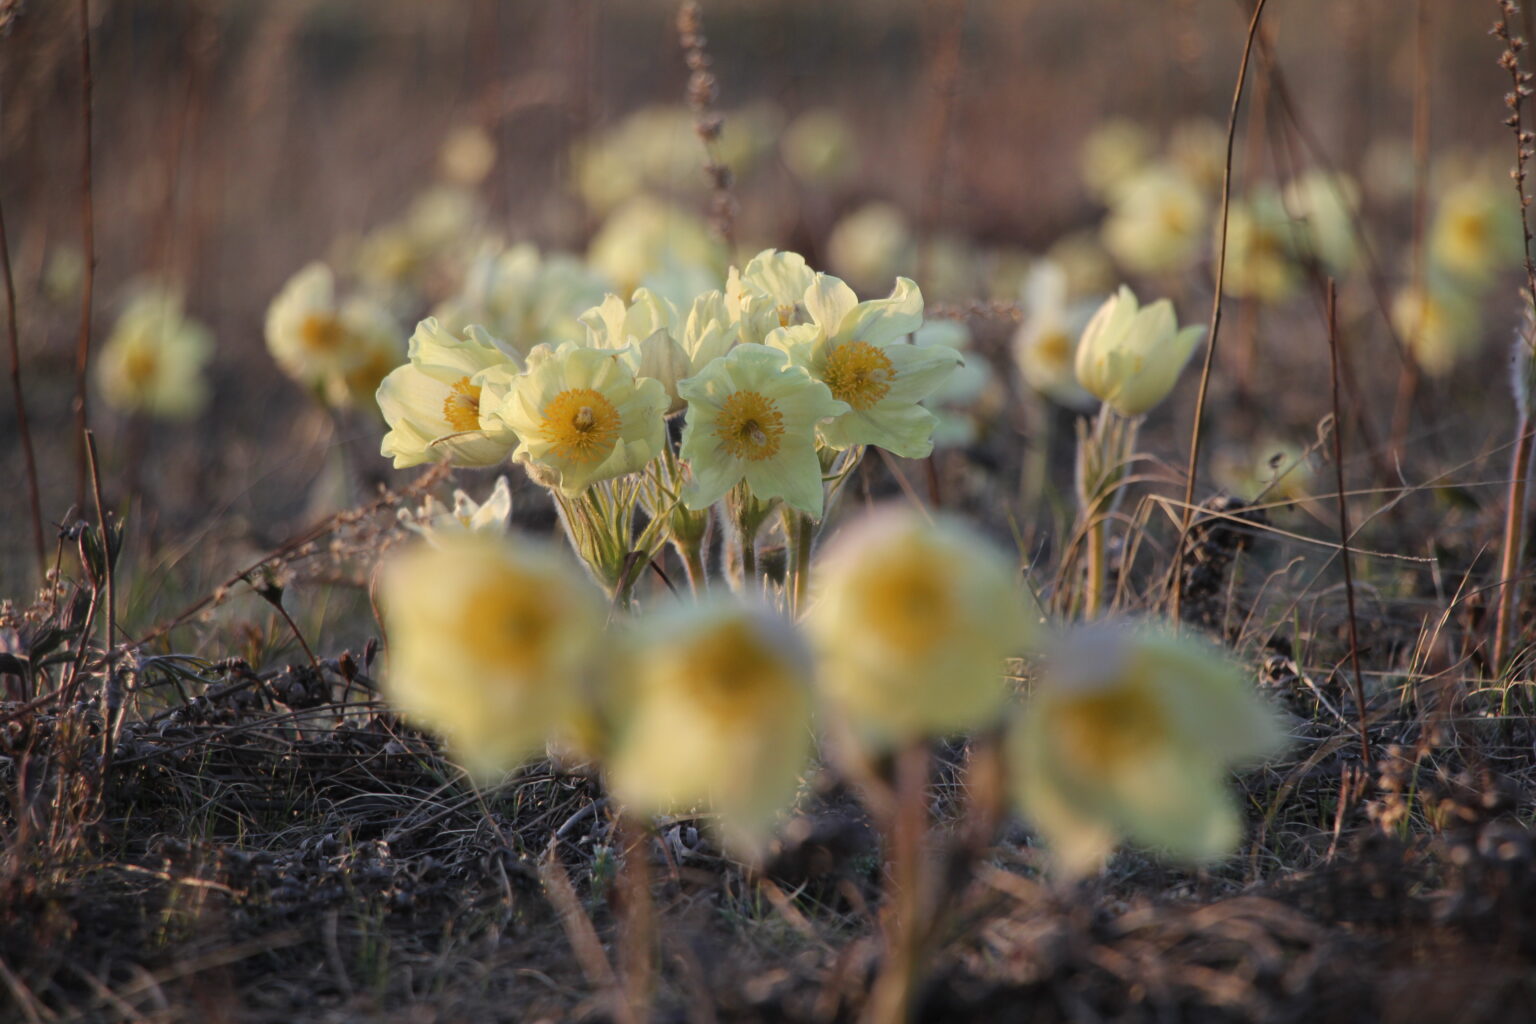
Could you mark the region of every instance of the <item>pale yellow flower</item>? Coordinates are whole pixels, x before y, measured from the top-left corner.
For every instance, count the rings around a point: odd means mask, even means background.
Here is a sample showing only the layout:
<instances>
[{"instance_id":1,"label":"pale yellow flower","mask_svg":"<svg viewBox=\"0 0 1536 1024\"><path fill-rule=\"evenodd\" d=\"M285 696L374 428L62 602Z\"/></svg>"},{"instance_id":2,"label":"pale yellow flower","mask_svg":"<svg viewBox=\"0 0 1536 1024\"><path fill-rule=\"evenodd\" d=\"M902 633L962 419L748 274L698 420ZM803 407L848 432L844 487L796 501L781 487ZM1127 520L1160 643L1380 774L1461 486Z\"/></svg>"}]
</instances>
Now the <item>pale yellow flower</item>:
<instances>
[{"instance_id":1,"label":"pale yellow flower","mask_svg":"<svg viewBox=\"0 0 1536 1024\"><path fill-rule=\"evenodd\" d=\"M791 365L783 351L748 343L709 363L699 374L679 383L679 392L689 404L679 454L689 465L692 476L682 495L686 506L697 511L709 506L742 480L761 502L776 498L807 514L819 518L823 508L822 470L816 450L816 429L819 422L847 411L848 405L833 398L826 384L812 378L803 367Z\"/></svg>"},{"instance_id":2,"label":"pale yellow flower","mask_svg":"<svg viewBox=\"0 0 1536 1024\"><path fill-rule=\"evenodd\" d=\"M911 280L899 277L890 298L862 302L842 280L820 273L802 299L813 323L778 330L769 335L768 345L785 351L793 362L827 385L833 397L847 406L849 410L818 428L823 443L837 451L858 445L877 445L905 458L922 458L931 453L935 416L919 403L933 392L964 362L958 352L940 345L916 346L903 340L922 325L923 303L921 292Z\"/></svg>"},{"instance_id":3,"label":"pale yellow flower","mask_svg":"<svg viewBox=\"0 0 1536 1024\"><path fill-rule=\"evenodd\" d=\"M1150 159L1154 150L1154 139L1147 129L1133 121L1118 118L1107 120L1094 129L1084 142L1080 159L1084 181L1090 193L1099 198L1112 196L1133 176L1140 172Z\"/></svg>"},{"instance_id":4,"label":"pale yellow flower","mask_svg":"<svg viewBox=\"0 0 1536 1024\"><path fill-rule=\"evenodd\" d=\"M1013 568L1018 561L958 521L930 522L914 510L887 508L836 534L816 566L814 602L806 619L818 652L823 693L856 735L876 745L899 744L930 735L943 736L986 725L998 716L1009 692L1004 679L1004 660L1028 648L1039 620Z\"/></svg>"},{"instance_id":5,"label":"pale yellow flower","mask_svg":"<svg viewBox=\"0 0 1536 1024\"><path fill-rule=\"evenodd\" d=\"M629 656L624 662L627 711L620 716L606 774L613 795L632 810L645 814L671 814L702 807L718 813L723 832L743 854L759 849L776 816L793 802L811 752L811 659L803 640L785 619L751 602L715 592L701 605L678 604L639 619L632 630Z\"/></svg>"},{"instance_id":6,"label":"pale yellow flower","mask_svg":"<svg viewBox=\"0 0 1536 1024\"><path fill-rule=\"evenodd\" d=\"M907 219L899 207L887 202L877 201L868 203L842 218L833 228L827 240L827 258L832 269L864 291L879 289L914 262L915 244Z\"/></svg>"},{"instance_id":7,"label":"pale yellow flower","mask_svg":"<svg viewBox=\"0 0 1536 1024\"><path fill-rule=\"evenodd\" d=\"M1333 275L1342 276L1352 269L1358 259L1358 247L1352 213L1359 203L1359 188L1349 176L1311 171L1290 183L1285 190L1285 205L1302 223L1301 237L1310 253Z\"/></svg>"},{"instance_id":8,"label":"pale yellow flower","mask_svg":"<svg viewBox=\"0 0 1536 1024\"><path fill-rule=\"evenodd\" d=\"M674 206L648 196L635 197L615 211L593 237L588 249L588 263L612 282L618 294L629 294L642 285L676 302L688 302L698 294L719 287L727 260L722 244L712 237L705 221Z\"/></svg>"},{"instance_id":9,"label":"pale yellow flower","mask_svg":"<svg viewBox=\"0 0 1536 1024\"><path fill-rule=\"evenodd\" d=\"M844 183L857 173L860 161L858 141L851 125L840 113L830 108L815 108L796 117L786 129L780 144L785 164L796 177L807 184L822 187L833 187Z\"/></svg>"},{"instance_id":10,"label":"pale yellow flower","mask_svg":"<svg viewBox=\"0 0 1536 1024\"><path fill-rule=\"evenodd\" d=\"M1184 860L1207 861L1229 853L1241 837L1241 820L1224 780L1228 766L1261 758L1281 747L1283 736L1276 720L1232 662L1197 639L1177 636L1166 627L1100 621L1074 630L1053 653L1051 663L1011 725L1006 744L1014 796L1023 815L1042 833L1063 873L1073 877L1099 869L1121 835Z\"/></svg>"},{"instance_id":11,"label":"pale yellow flower","mask_svg":"<svg viewBox=\"0 0 1536 1024\"><path fill-rule=\"evenodd\" d=\"M440 173L448 180L457 184L471 187L477 186L484 181L494 165L497 154L494 140L484 128L477 125L461 125L450 132L445 139L439 152L438 162Z\"/></svg>"},{"instance_id":12,"label":"pale yellow flower","mask_svg":"<svg viewBox=\"0 0 1536 1024\"><path fill-rule=\"evenodd\" d=\"M409 363L392 370L379 386L376 400L390 428L381 442L381 454L393 458L395 468L404 468L445 458L459 466L491 466L507 458L518 439L503 423L487 415L500 399L501 389L487 380L486 371L496 368L517 369L516 356L509 348L477 327L470 327L463 337L453 337L432 318L421 321L409 342Z\"/></svg>"},{"instance_id":13,"label":"pale yellow flower","mask_svg":"<svg viewBox=\"0 0 1536 1024\"><path fill-rule=\"evenodd\" d=\"M478 324L497 337L505 339L523 357L538 344L582 340L587 332L577 316L604 297L606 282L577 258L565 253L541 253L535 245L525 243L508 248L488 246L471 259L458 294L438 305L432 312L446 330L458 334L471 324Z\"/></svg>"},{"instance_id":14,"label":"pale yellow flower","mask_svg":"<svg viewBox=\"0 0 1536 1024\"><path fill-rule=\"evenodd\" d=\"M1142 308L1131 290L1123 285L1117 294L1105 301L1085 328L1076 353L1077 381L1089 392L1127 418L1144 414L1168 396L1206 329L1200 325L1178 328L1171 302L1164 299Z\"/></svg>"},{"instance_id":15,"label":"pale yellow flower","mask_svg":"<svg viewBox=\"0 0 1536 1024\"><path fill-rule=\"evenodd\" d=\"M1497 272L1519 269L1522 240L1517 207L1512 198L1512 190L1497 188L1494 181L1472 178L1451 187L1439 198L1429 234L1429 252L1436 265L1445 271L1480 284Z\"/></svg>"},{"instance_id":16,"label":"pale yellow flower","mask_svg":"<svg viewBox=\"0 0 1536 1024\"><path fill-rule=\"evenodd\" d=\"M958 448L975 443L979 435L979 424L987 422L1000 410L1004 400L1002 390L989 361L979 354L972 354L957 368L923 402L936 416L932 439L935 448ZM972 344L971 331L961 320L930 320L912 334L912 344L921 348L935 347L967 354Z\"/></svg>"},{"instance_id":17,"label":"pale yellow flower","mask_svg":"<svg viewBox=\"0 0 1536 1024\"><path fill-rule=\"evenodd\" d=\"M668 414L680 411L686 406L677 391L677 382L697 374L705 365L727 352L736 343L740 327L730 321L722 293L717 290L697 296L685 317L672 302L643 288L636 291L630 304L610 293L600 305L584 312L580 320L587 329L586 343L589 347L625 351L636 375L660 381L668 395Z\"/></svg>"},{"instance_id":18,"label":"pale yellow flower","mask_svg":"<svg viewBox=\"0 0 1536 1024\"><path fill-rule=\"evenodd\" d=\"M1030 271L1022 290L1026 314L1013 338L1013 357L1020 374L1027 385L1061 405L1076 409L1090 408L1095 400L1078 382L1075 369L1078 341L1092 314L1086 307L1068 305L1068 285L1066 272L1051 260L1040 260Z\"/></svg>"},{"instance_id":19,"label":"pale yellow flower","mask_svg":"<svg viewBox=\"0 0 1536 1024\"><path fill-rule=\"evenodd\" d=\"M1209 211L1207 199L1200 189L1181 173L1169 167L1159 165L1143 170L1123 183L1115 192L1111 208L1103 228L1104 246L1124 268L1138 274L1178 273L1192 266L1206 242Z\"/></svg>"},{"instance_id":20,"label":"pale yellow flower","mask_svg":"<svg viewBox=\"0 0 1536 1024\"><path fill-rule=\"evenodd\" d=\"M1226 158L1226 128L1209 118L1192 118L1176 124L1168 137L1167 156L1169 163L1176 167L1196 186L1213 195L1219 192L1224 175Z\"/></svg>"},{"instance_id":21,"label":"pale yellow flower","mask_svg":"<svg viewBox=\"0 0 1536 1024\"><path fill-rule=\"evenodd\" d=\"M512 498L507 477L500 475L491 493L483 503L477 502L464 490L456 489L453 494L454 501L452 509L444 507L435 497L428 495L419 508L413 511L401 509L398 516L401 525L425 538L430 543L437 543L441 538L481 532L504 535L509 531L512 508Z\"/></svg>"},{"instance_id":22,"label":"pale yellow flower","mask_svg":"<svg viewBox=\"0 0 1536 1024\"><path fill-rule=\"evenodd\" d=\"M666 440L664 416L668 402L663 386L652 378L636 378L626 352L590 348L568 342L555 349L542 345L529 354L527 370L511 379L505 398L488 414L514 432L520 440L513 459L541 470L541 477L552 477L561 493L568 498L582 494L591 484L638 471L659 454Z\"/></svg>"},{"instance_id":23,"label":"pale yellow flower","mask_svg":"<svg viewBox=\"0 0 1536 1024\"><path fill-rule=\"evenodd\" d=\"M815 274L801 255L793 252L769 249L761 251L739 271L733 266L728 273L725 301L729 315L739 326L741 342L763 343L772 330L809 322L809 315L804 308L804 296L814 282Z\"/></svg>"},{"instance_id":24,"label":"pale yellow flower","mask_svg":"<svg viewBox=\"0 0 1536 1024\"><path fill-rule=\"evenodd\" d=\"M339 301L332 271L322 262L311 263L290 279L269 306L264 329L269 350L283 372L330 404L344 405L356 400L360 390L389 356L396 365L401 357L400 332L392 316L375 301L359 294Z\"/></svg>"},{"instance_id":25,"label":"pale yellow flower","mask_svg":"<svg viewBox=\"0 0 1536 1024\"><path fill-rule=\"evenodd\" d=\"M95 378L106 404L120 411L167 419L186 419L197 415L206 404L210 393L202 371L214 352L211 337L204 325L184 315L180 293L164 288L147 288L134 297L124 309L94 361Z\"/></svg>"},{"instance_id":26,"label":"pale yellow flower","mask_svg":"<svg viewBox=\"0 0 1536 1024\"><path fill-rule=\"evenodd\" d=\"M541 752L546 742L567 732L592 684L594 651L602 645L605 607L598 592L563 554L530 538L511 538L480 532L440 537L435 545L419 544L384 565L379 596L389 643L388 667L383 680L385 696L411 720L444 736L453 752L479 780L489 781Z\"/></svg>"},{"instance_id":27,"label":"pale yellow flower","mask_svg":"<svg viewBox=\"0 0 1536 1024\"><path fill-rule=\"evenodd\" d=\"M1257 189L1245 199L1233 202L1229 211L1225 272L1223 288L1227 294L1237 297L1249 297L1271 305L1290 297L1302 280L1293 254L1300 227L1292 221L1275 189L1266 186Z\"/></svg>"},{"instance_id":28,"label":"pale yellow flower","mask_svg":"<svg viewBox=\"0 0 1536 1024\"><path fill-rule=\"evenodd\" d=\"M1464 358L1476 351L1481 340L1482 325L1476 302L1448 282L1433 281L1423 288L1405 287L1394 296L1391 308L1393 327L1422 369L1431 376L1443 376Z\"/></svg>"}]
</instances>

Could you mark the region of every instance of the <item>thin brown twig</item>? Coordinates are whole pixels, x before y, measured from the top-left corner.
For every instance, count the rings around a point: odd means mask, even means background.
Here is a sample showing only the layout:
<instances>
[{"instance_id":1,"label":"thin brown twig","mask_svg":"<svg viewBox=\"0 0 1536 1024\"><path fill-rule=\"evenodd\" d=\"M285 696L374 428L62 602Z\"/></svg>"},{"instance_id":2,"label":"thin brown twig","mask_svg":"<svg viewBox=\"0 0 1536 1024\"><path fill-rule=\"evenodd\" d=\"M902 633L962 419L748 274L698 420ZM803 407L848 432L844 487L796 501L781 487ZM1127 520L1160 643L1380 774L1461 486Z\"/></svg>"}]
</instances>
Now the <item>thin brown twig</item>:
<instances>
[{"instance_id":1,"label":"thin brown twig","mask_svg":"<svg viewBox=\"0 0 1536 1024\"><path fill-rule=\"evenodd\" d=\"M1358 630L1351 553L1349 545L1350 534L1343 468L1343 432L1339 394L1339 374L1340 348L1337 330L1336 284L1331 277L1327 283L1326 297L1333 415L1333 442L1340 531L1340 555L1345 581L1353 694L1357 705L1360 742L1364 766L1373 765L1369 736L1367 714L1359 656Z\"/></svg>"},{"instance_id":2,"label":"thin brown twig","mask_svg":"<svg viewBox=\"0 0 1536 1024\"><path fill-rule=\"evenodd\" d=\"M35 454L22 384L14 282L3 213L0 209L0 274L2 274L7 303L6 329L9 352L9 367L18 425L18 434L22 448L32 529L40 579L46 574L46 556Z\"/></svg>"},{"instance_id":3,"label":"thin brown twig","mask_svg":"<svg viewBox=\"0 0 1536 1024\"><path fill-rule=\"evenodd\" d=\"M677 24L679 38L690 74L686 96L695 117L695 131L704 145L706 156L704 170L712 189L710 223L725 245L730 256L734 257L735 200L731 191L733 180L731 169L721 161L719 140L725 119L714 109L718 96L718 80L711 69L713 62L707 50L707 38L704 32L701 8L697 0L685 0L678 9Z\"/></svg>"},{"instance_id":4,"label":"thin brown twig","mask_svg":"<svg viewBox=\"0 0 1536 1024\"><path fill-rule=\"evenodd\" d=\"M1221 320L1231 194L1232 164L1237 122L1250 60L1266 0L1256 0L1248 29L1228 119L1221 203L1221 217L1214 289L1207 341L1197 395L1186 476L1180 533L1171 581L1171 616L1176 623L1180 614L1185 539L1190 527L1199 457L1203 419Z\"/></svg>"},{"instance_id":5,"label":"thin brown twig","mask_svg":"<svg viewBox=\"0 0 1536 1024\"><path fill-rule=\"evenodd\" d=\"M81 223L84 264L82 281L80 321L75 358L76 384L75 407L77 454L76 504L83 507L87 474L85 440L88 427L88 371L94 283L94 209L92 175L92 95L93 89L91 65L89 0L79 0L80 42L82 137L81 182Z\"/></svg>"},{"instance_id":6,"label":"thin brown twig","mask_svg":"<svg viewBox=\"0 0 1536 1024\"><path fill-rule=\"evenodd\" d=\"M1491 668L1496 677L1504 670L1518 590L1517 571L1523 547L1524 520L1528 493L1528 479L1535 429L1527 380L1533 353L1529 347L1536 343L1536 326L1530 326L1516 339L1516 346L1528 346L1524 352L1517 351L1516 368L1523 368L1514 381L1519 415L1514 459L1507 502ZM1526 192L1527 162L1532 156L1530 146L1536 138L1523 124L1524 99L1531 94L1532 74L1521 70L1518 56L1528 43L1510 29L1510 18L1517 6L1511 0L1498 0L1500 16L1491 33L1506 44L1497 64L1509 73L1512 87L1504 102L1511 112L1504 123L1515 133L1516 161L1512 176L1517 196L1524 246L1523 264L1526 275L1526 306L1532 324L1536 324L1536 269L1532 260L1532 234L1528 213L1531 200Z\"/></svg>"}]
</instances>

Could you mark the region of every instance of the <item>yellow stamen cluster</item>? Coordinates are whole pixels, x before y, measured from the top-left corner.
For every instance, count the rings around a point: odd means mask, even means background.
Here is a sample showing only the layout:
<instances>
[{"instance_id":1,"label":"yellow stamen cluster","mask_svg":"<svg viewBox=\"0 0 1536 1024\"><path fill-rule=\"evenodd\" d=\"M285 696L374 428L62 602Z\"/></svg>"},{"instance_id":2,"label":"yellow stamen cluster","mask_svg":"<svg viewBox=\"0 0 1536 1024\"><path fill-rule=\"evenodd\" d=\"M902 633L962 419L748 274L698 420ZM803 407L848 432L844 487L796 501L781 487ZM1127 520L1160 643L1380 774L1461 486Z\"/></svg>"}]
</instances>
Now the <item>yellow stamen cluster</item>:
<instances>
[{"instance_id":1,"label":"yellow stamen cluster","mask_svg":"<svg viewBox=\"0 0 1536 1024\"><path fill-rule=\"evenodd\" d=\"M601 461L612 451L622 426L622 419L615 405L599 391L589 388L576 388L560 392L542 410L544 438L554 444L553 453L560 458L584 464Z\"/></svg>"},{"instance_id":2,"label":"yellow stamen cluster","mask_svg":"<svg viewBox=\"0 0 1536 1024\"><path fill-rule=\"evenodd\" d=\"M888 394L895 375L892 362L880 348L861 341L851 341L838 346L828 355L825 373L825 380L834 397L861 411L868 410Z\"/></svg>"},{"instance_id":3,"label":"yellow stamen cluster","mask_svg":"<svg viewBox=\"0 0 1536 1024\"><path fill-rule=\"evenodd\" d=\"M444 418L455 431L472 431L480 429L479 410L479 403L481 388L472 384L468 375L460 378L452 384L450 394L444 399L443 412Z\"/></svg>"},{"instance_id":4,"label":"yellow stamen cluster","mask_svg":"<svg viewBox=\"0 0 1536 1024\"><path fill-rule=\"evenodd\" d=\"M734 458L758 461L773 457L779 450L784 432L783 417L775 402L755 391L737 391L727 398L720 413L716 432L727 451Z\"/></svg>"},{"instance_id":5,"label":"yellow stamen cluster","mask_svg":"<svg viewBox=\"0 0 1536 1024\"><path fill-rule=\"evenodd\" d=\"M299 331L302 342L307 349L318 352L329 352L341 348L346 338L346 328L338 317L325 313L311 313L303 318Z\"/></svg>"}]
</instances>

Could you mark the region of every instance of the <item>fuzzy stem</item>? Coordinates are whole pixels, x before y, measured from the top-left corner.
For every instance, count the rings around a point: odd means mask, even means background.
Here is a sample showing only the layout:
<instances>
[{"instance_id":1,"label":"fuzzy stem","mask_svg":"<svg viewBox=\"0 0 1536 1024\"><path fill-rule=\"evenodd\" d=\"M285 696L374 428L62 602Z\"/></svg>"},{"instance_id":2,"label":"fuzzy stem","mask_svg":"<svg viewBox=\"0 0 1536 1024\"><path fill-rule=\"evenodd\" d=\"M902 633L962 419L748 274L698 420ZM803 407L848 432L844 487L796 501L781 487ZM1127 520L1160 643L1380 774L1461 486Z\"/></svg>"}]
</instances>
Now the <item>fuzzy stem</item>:
<instances>
[{"instance_id":1,"label":"fuzzy stem","mask_svg":"<svg viewBox=\"0 0 1536 1024\"><path fill-rule=\"evenodd\" d=\"M1507 503L1500 574L1500 590L1498 600L1492 664L1494 676L1499 677L1505 669L1515 608L1517 603L1519 562L1523 549L1523 535L1528 486L1528 477L1533 447L1536 447L1536 419L1527 413L1521 417L1518 439L1515 450Z\"/></svg>"},{"instance_id":2,"label":"fuzzy stem","mask_svg":"<svg viewBox=\"0 0 1536 1024\"><path fill-rule=\"evenodd\" d=\"M930 752L926 742L917 740L899 753L896 765L896 808L887 826L890 855L890 872L884 916L885 960L861 1019L868 1024L896 1024L913 1019L913 1001L920 979L920 965L929 897L929 875L924 855L924 839L928 822L927 785L930 768Z\"/></svg>"},{"instance_id":3,"label":"fuzzy stem","mask_svg":"<svg viewBox=\"0 0 1536 1024\"><path fill-rule=\"evenodd\" d=\"M788 568L789 578L787 593L791 617L798 617L805 604L813 545L816 529L814 521L805 514L786 507L783 512L786 538L790 557Z\"/></svg>"},{"instance_id":4,"label":"fuzzy stem","mask_svg":"<svg viewBox=\"0 0 1536 1024\"><path fill-rule=\"evenodd\" d=\"M680 543L674 542L674 546L683 561L686 576L692 593L697 596L702 594L707 587L708 579L703 552L703 544L698 542Z\"/></svg>"}]
</instances>

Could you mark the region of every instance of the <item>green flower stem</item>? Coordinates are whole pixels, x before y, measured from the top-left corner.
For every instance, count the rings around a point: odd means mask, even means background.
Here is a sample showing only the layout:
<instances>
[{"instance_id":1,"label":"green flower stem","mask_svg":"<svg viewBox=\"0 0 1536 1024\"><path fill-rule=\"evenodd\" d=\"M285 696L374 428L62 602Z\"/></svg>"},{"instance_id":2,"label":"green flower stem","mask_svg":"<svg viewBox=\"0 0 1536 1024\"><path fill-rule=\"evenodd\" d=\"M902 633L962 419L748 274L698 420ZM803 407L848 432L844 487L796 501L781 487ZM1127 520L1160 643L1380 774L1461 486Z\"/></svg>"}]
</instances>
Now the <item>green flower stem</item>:
<instances>
[{"instance_id":1,"label":"green flower stem","mask_svg":"<svg viewBox=\"0 0 1536 1024\"><path fill-rule=\"evenodd\" d=\"M1098 617L1102 609L1106 572L1107 520L1103 515L1095 515L1088 524L1087 549L1087 579L1084 604L1084 617L1090 619Z\"/></svg>"},{"instance_id":2,"label":"green flower stem","mask_svg":"<svg viewBox=\"0 0 1536 1024\"><path fill-rule=\"evenodd\" d=\"M703 544L699 542L679 542L674 539L674 547L683 561L686 576L693 594L700 595L706 590L708 583L707 571L704 559Z\"/></svg>"},{"instance_id":3,"label":"green flower stem","mask_svg":"<svg viewBox=\"0 0 1536 1024\"><path fill-rule=\"evenodd\" d=\"M782 511L789 558L788 569L787 595L791 617L798 617L805 605L810 569L811 556L817 528L816 522L808 515L786 507Z\"/></svg>"}]
</instances>

